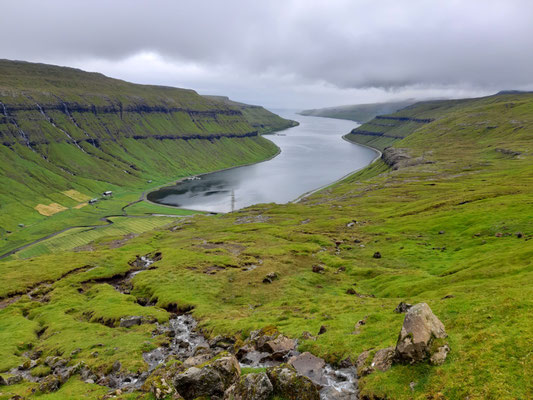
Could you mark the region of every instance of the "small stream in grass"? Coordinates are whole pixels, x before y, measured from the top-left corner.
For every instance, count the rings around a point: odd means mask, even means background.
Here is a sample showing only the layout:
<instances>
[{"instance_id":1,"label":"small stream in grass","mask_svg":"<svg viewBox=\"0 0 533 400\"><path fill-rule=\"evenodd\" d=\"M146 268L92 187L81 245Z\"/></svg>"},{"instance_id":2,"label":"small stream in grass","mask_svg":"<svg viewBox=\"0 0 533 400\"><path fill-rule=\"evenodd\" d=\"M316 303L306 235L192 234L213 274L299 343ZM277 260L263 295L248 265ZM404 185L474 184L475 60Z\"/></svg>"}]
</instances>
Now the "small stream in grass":
<instances>
[{"instance_id":1,"label":"small stream in grass","mask_svg":"<svg viewBox=\"0 0 533 400\"><path fill-rule=\"evenodd\" d=\"M282 117L297 120L300 125L265 137L275 143L281 150L280 154L266 162L201 175L197 179L185 180L174 185L161 188L148 194L147 199L156 203L188 209L216 212L228 212L259 203L285 203L296 199L306 193L331 183L350 173L367 166L378 154L372 149L345 141L341 137L359 125L353 121L297 115L289 111L276 111Z\"/></svg>"}]
</instances>

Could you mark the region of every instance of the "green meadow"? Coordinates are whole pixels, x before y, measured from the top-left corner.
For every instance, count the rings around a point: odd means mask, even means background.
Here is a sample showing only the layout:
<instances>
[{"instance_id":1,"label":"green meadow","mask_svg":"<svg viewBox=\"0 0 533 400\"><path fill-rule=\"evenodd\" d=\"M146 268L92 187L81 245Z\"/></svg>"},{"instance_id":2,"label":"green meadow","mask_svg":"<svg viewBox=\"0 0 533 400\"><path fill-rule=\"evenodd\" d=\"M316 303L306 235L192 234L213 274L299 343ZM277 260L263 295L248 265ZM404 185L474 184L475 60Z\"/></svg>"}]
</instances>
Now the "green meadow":
<instances>
[{"instance_id":1,"label":"green meadow","mask_svg":"<svg viewBox=\"0 0 533 400\"><path fill-rule=\"evenodd\" d=\"M395 344L405 316L392 312L399 302L426 302L446 327L451 350L444 365L394 365L388 372L375 372L358 380L361 398L368 399L524 399L533 397L533 352L533 118L533 94L511 94L459 101L439 101L416 104L389 116L390 120L375 119L348 134L346 138L382 149L391 145L407 156L403 164L390 165L381 160L335 184L296 203L283 205L265 204L222 215L196 215L183 218L116 218L115 224L95 230L73 230L21 252L20 257L1 261L0 372L25 363L28 349L43 351L42 357L60 355L99 371L108 371L117 359L127 371L145 371L146 367L141 354L159 345L161 337L152 335L154 323L125 328L118 326L120 318L138 314L162 323L170 317L166 309L191 309L206 336L225 335L243 339L252 331L272 324L286 335L300 339L300 348L334 363ZM75 376L54 394L31 394L36 385L28 382L0 388L0 399L18 395L49 399L83 396L96 399L105 394L101 387L83 383ZM162 259L133 278L133 290L123 295L101 280L126 273L136 256L161 251ZM230 151L221 163L208 165L214 170L243 158L231 156L236 141L272 150L263 139L231 139L221 151ZM125 190L114 199L103 201L112 213L140 196L137 190ZM130 207L142 216L164 208L141 202ZM303 340L305 330L316 335L322 325L327 330L315 340ZM270 284L263 283L264 276L275 271L279 277ZM155 307L142 307L137 300L150 300ZM150 398L145 393L133 393L131 398ZM323 273L313 273L313 265L323 266ZM40 292L41 296L25 295L31 290ZM21 234L19 244L31 238ZM154 186L161 184L162 178L153 179ZM254 153L257 159L269 152ZM124 241L128 231L136 233ZM198 171L191 168L181 176Z\"/></svg>"}]
</instances>

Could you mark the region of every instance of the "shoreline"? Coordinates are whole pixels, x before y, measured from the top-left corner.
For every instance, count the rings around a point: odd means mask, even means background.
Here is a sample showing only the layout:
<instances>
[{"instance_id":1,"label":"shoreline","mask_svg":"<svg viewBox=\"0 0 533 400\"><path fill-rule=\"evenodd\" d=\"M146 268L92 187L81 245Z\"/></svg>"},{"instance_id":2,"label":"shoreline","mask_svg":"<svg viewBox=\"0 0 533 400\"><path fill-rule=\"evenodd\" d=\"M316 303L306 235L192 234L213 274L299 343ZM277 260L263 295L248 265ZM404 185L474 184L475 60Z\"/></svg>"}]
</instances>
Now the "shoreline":
<instances>
[{"instance_id":1,"label":"shoreline","mask_svg":"<svg viewBox=\"0 0 533 400\"><path fill-rule=\"evenodd\" d=\"M368 164L356 170L352 171L338 179L332 182L307 192L301 195L297 198L289 202L294 204L298 203L302 200L318 192L338 183L356 173L368 167L374 163L381 158L382 152L379 150L370 146L351 141L346 138L349 133L341 136L342 139L351 144L360 146L365 147L377 153L376 157ZM326 118L331 118L329 117L323 117Z\"/></svg>"},{"instance_id":2,"label":"shoreline","mask_svg":"<svg viewBox=\"0 0 533 400\"><path fill-rule=\"evenodd\" d=\"M311 190L302 194L295 199L283 204L295 204L308 197L320 191L340 182L354 174L371 165L381 158L382 152L377 149L367 145L358 143L347 139L348 132L340 137L350 144L365 147L375 152L376 154L372 161L363 167L349 172L336 180L327 184ZM145 201L148 203L160 206L189 211L214 215L231 213L235 211L223 212L218 212L206 210L186 208L163 204L154 202L148 199L145 191L142 198L141 198L136 202ZM175 184L179 184L189 177L196 176L200 177L205 175L248 166L270 161L281 153L281 148L272 142L278 148L278 152L271 157L262 161L222 169L191 176L184 177L177 181L175 181ZM160 189L161 187L171 186L169 183L158 186L149 192L150 193ZM293 128L293 126L280 131L263 135L261 136L272 135ZM331 117L316 117L319 118L329 118ZM330 118L333 119L339 119L337 118Z\"/></svg>"}]
</instances>

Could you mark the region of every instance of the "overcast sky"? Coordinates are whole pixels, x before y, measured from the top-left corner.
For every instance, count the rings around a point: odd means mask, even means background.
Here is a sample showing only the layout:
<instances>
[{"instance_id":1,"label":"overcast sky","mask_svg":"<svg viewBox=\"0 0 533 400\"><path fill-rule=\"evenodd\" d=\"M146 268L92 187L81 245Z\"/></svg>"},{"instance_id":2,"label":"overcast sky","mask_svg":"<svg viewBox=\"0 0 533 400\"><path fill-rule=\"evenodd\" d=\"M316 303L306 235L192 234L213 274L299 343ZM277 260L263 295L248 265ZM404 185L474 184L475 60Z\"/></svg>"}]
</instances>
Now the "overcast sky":
<instances>
[{"instance_id":1,"label":"overcast sky","mask_svg":"<svg viewBox=\"0 0 533 400\"><path fill-rule=\"evenodd\" d=\"M43 62L76 67L135 82L192 88L203 94L227 95L236 100L265 105L270 108L307 108L411 98L477 96L508 88L533 90L533 0L214 0L210 1L194 0L4 0L0 9L0 25L2 29L1 58Z\"/></svg>"}]
</instances>

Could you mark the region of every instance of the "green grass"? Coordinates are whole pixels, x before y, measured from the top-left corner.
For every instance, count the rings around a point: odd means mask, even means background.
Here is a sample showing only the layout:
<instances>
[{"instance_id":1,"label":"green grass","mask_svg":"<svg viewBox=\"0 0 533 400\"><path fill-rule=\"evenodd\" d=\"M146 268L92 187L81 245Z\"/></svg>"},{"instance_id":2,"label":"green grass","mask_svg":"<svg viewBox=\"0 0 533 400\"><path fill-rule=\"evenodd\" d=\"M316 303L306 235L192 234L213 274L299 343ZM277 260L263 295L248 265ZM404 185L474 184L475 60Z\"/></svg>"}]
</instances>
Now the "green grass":
<instances>
[{"instance_id":1,"label":"green grass","mask_svg":"<svg viewBox=\"0 0 533 400\"><path fill-rule=\"evenodd\" d=\"M278 149L273 143L254 135L293 126L294 122L282 118L260 107L206 98L191 90L134 84L79 70L48 65L0 60L0 135L3 144L0 149L0 192L0 254L67 227L96 224L98 219L107 215L120 215L124 206L138 199L142 192L185 176L261 161L274 155ZM115 198L78 209L73 208L80 203L62 193L73 189L91 198L99 198L103 191L112 190ZM39 204L47 205L57 203L69 209L52 216L41 215L34 208ZM136 205L130 208L144 214L156 206Z\"/></svg>"},{"instance_id":2,"label":"green grass","mask_svg":"<svg viewBox=\"0 0 533 400\"><path fill-rule=\"evenodd\" d=\"M253 206L231 214L214 216L196 215L185 221L174 221L176 228L145 232L116 249L109 248L109 239L94 243L94 252L66 252L1 262L0 297L50 280L47 304L24 298L0 311L2 323L0 357L3 370L23 362L23 351L31 345L47 354L68 354L79 346L82 350L75 358L99 369L109 368L117 358L130 370L143 369L142 352L157 345L158 338L150 336L154 326L149 324L127 329L111 327L122 316L145 312L158 319L169 318L163 308L172 303L184 308L191 306L206 335L246 335L251 330L273 324L290 337L300 338L304 330L316 334L323 324L328 330L315 341L300 341L300 348L334 362L349 357L353 360L364 350L395 345L404 317L392 311L400 301L427 302L446 327L452 352L441 367L396 365L385 373L377 372L359 380L361 395L399 399L524 399L532 397L533 283L533 95L507 95L462 101L421 103L400 114L417 118L436 118L434 122L419 125L393 146L405 148L414 159L423 155L427 163L392 171L381 161L296 204ZM162 259L153 265L157 268L135 275L131 296L119 294L107 284L86 283L128 271L128 261L153 251L162 251ZM154 308L141 308L134 299L147 298L158 302ZM268 216L265 222L239 223L242 216ZM265 275L275 271L280 277L271 284L261 283ZM203 272L210 266L224 267L213 276ZM314 263L325 266L325 274L312 273ZM353 334L356 322L366 319L358 334ZM41 327L48 328L39 339L34 332ZM99 343L100 358L90 357ZM346 294L353 287L362 297ZM259 266L249 272L243 269L251 264ZM516 156L496 149L520 152ZM383 258L372 258L377 250ZM87 265L95 268L76 270Z\"/></svg>"},{"instance_id":3,"label":"green grass","mask_svg":"<svg viewBox=\"0 0 533 400\"><path fill-rule=\"evenodd\" d=\"M174 221L174 218L162 217L139 217L137 218L123 217L108 218L113 224L97 228L75 228L24 249L12 256L12 258L20 259L29 258L44 254L53 253L57 253L78 248L82 251L84 245L110 237L122 235L137 234L165 226Z\"/></svg>"}]
</instances>

